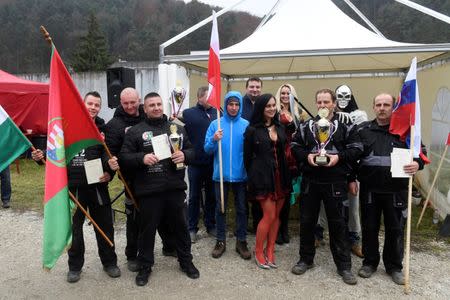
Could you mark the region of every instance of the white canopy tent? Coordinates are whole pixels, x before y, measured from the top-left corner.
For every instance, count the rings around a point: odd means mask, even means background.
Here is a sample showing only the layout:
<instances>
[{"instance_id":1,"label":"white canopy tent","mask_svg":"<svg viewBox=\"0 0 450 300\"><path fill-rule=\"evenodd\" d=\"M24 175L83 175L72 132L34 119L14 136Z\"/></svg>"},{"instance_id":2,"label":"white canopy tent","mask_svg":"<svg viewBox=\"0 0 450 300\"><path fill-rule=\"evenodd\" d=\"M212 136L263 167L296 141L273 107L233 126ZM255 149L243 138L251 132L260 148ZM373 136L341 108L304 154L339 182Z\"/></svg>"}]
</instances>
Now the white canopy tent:
<instances>
[{"instance_id":1,"label":"white canopy tent","mask_svg":"<svg viewBox=\"0 0 450 300\"><path fill-rule=\"evenodd\" d=\"M331 0L281 0L265 23L261 26L251 35L242 41L230 47L221 50L221 71L224 77L234 78L255 75L262 76L312 74L404 71L409 65L413 56L417 57L419 65L449 56L450 43L440 44L420 44L402 43L389 40L363 27L344 13ZM160 59L165 63L174 63L181 64L191 69L207 70L208 52L202 51L184 55L165 55Z\"/></svg>"}]
</instances>

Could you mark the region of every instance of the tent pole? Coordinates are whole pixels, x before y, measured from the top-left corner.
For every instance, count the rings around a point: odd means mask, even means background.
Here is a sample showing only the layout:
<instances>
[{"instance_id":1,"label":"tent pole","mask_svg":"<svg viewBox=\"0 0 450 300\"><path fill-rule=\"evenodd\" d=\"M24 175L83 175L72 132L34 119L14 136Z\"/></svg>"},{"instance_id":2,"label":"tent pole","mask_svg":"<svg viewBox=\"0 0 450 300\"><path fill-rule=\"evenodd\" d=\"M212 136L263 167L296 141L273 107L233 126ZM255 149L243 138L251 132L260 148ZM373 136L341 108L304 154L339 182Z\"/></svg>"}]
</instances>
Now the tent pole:
<instances>
[{"instance_id":1,"label":"tent pole","mask_svg":"<svg viewBox=\"0 0 450 300\"><path fill-rule=\"evenodd\" d=\"M450 24L450 17L441 13L418 4L408 0L394 0L397 2L410 7L425 14L447 23Z\"/></svg>"}]
</instances>

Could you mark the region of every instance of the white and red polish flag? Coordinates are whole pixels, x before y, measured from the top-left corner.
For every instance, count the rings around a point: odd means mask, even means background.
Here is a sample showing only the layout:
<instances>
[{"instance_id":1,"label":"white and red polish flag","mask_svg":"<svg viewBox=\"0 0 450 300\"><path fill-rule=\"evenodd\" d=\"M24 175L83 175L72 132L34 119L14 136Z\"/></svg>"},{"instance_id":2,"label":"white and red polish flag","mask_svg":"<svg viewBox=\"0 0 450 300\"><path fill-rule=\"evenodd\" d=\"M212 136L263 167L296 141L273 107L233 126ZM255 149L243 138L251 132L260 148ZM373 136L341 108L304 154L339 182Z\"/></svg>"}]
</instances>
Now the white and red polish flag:
<instances>
[{"instance_id":1,"label":"white and red polish flag","mask_svg":"<svg viewBox=\"0 0 450 300\"><path fill-rule=\"evenodd\" d=\"M220 49L219 40L217 21L216 14L213 10L212 29L211 36L209 53L208 70L208 81L209 85L208 96L208 102L214 107L220 110L221 96L220 56L219 49Z\"/></svg>"}]
</instances>

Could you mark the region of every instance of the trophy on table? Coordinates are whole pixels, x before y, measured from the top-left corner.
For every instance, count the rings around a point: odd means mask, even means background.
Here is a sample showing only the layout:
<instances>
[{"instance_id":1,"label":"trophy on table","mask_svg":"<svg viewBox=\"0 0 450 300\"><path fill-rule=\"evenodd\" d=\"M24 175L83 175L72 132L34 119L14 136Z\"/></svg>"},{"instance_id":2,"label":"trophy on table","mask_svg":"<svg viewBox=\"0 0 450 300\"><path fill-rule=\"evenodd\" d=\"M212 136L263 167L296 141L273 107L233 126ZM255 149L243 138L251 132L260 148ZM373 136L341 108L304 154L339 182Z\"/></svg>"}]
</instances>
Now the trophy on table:
<instances>
[{"instance_id":1,"label":"trophy on table","mask_svg":"<svg viewBox=\"0 0 450 300\"><path fill-rule=\"evenodd\" d=\"M329 164L329 158L326 154L326 150L325 149L331 138L337 129L335 125L327 119L330 111L326 108L321 108L318 112L319 120L314 123L313 128L313 133L318 147L318 151L319 155L314 158L314 161L317 165L322 166Z\"/></svg>"},{"instance_id":2,"label":"trophy on table","mask_svg":"<svg viewBox=\"0 0 450 300\"><path fill-rule=\"evenodd\" d=\"M175 152L179 151L182 149L183 143L183 135L178 134L177 129L177 125L173 124L171 125L170 126L170 130L171 134L169 136L169 141L172 147L174 153ZM176 165L176 169L179 170L186 168L184 163L177 163Z\"/></svg>"}]
</instances>

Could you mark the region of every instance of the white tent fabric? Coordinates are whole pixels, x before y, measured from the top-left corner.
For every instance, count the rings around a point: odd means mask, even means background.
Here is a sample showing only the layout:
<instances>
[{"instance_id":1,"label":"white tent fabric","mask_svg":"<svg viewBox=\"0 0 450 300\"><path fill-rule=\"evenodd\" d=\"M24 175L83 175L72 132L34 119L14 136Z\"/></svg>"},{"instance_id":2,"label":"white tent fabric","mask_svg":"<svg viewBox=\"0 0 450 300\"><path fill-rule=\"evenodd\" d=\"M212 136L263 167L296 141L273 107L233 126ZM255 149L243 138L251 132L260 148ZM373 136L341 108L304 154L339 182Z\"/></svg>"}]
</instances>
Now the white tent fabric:
<instances>
[{"instance_id":1,"label":"white tent fabric","mask_svg":"<svg viewBox=\"0 0 450 300\"><path fill-rule=\"evenodd\" d=\"M362 26L342 12L332 1L326 0L285 0L278 6L276 11L270 19L257 31L241 42L223 50L222 54L240 53L274 52L304 50L336 49L382 47L391 47L403 45L412 45L392 41L384 38L369 30Z\"/></svg>"},{"instance_id":2,"label":"white tent fabric","mask_svg":"<svg viewBox=\"0 0 450 300\"><path fill-rule=\"evenodd\" d=\"M246 77L250 75L269 76L278 75L371 72L402 71L408 67L412 58L416 56L419 63L435 58L443 54L448 54L450 47L450 43L442 44L415 44L395 42L382 37L360 25L345 14L331 0L284 0L279 5L267 22L251 35L242 41L230 47L221 50L221 71L225 76L236 77ZM190 68L203 70L207 69L208 51L203 51L185 55L163 56L164 63L180 63Z\"/></svg>"}]
</instances>

